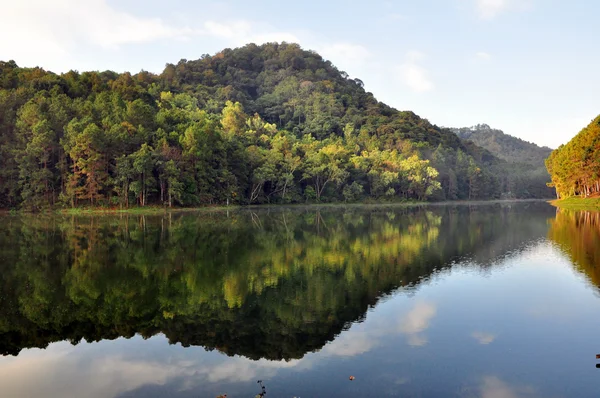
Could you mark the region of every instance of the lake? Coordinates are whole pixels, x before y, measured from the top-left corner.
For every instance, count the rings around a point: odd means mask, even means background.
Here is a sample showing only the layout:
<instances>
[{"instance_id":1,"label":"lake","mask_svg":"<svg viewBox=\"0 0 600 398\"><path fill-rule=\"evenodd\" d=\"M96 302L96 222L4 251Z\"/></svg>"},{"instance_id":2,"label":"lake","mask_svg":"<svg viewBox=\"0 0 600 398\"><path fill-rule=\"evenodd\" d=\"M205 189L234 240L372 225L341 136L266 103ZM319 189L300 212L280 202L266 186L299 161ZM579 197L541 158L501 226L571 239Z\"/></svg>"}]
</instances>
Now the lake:
<instances>
[{"instance_id":1,"label":"lake","mask_svg":"<svg viewBox=\"0 0 600 398\"><path fill-rule=\"evenodd\" d=\"M152 216L130 215L102 216L0 216L0 396L5 397L218 397L253 397L262 392L260 379L268 397L471 397L494 398L535 397L597 397L600 392L600 373L595 356L600 353L600 213L558 210L543 202L443 205L422 207L374 206L273 208L226 211L171 213Z\"/></svg>"}]
</instances>

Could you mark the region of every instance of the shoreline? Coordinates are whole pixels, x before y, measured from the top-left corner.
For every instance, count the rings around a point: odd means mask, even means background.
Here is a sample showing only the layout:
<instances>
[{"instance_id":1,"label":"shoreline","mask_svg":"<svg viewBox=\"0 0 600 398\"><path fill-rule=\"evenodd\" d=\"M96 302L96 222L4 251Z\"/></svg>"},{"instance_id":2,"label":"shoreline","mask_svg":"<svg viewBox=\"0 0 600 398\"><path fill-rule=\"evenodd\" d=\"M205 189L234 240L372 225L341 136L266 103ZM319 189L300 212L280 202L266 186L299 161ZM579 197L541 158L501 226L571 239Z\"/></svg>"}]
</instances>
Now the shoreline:
<instances>
[{"instance_id":1,"label":"shoreline","mask_svg":"<svg viewBox=\"0 0 600 398\"><path fill-rule=\"evenodd\" d=\"M556 200L552 201L548 199L496 199L494 200L468 200L433 202L414 202L346 203L342 202L336 203L314 203L280 204L248 205L213 206L193 207L187 208L183 207L169 208L152 206L144 207L132 207L127 209L113 208L83 208L61 209L49 209L38 212L33 212L25 210L16 210L0 209L0 215L29 215L33 214L52 215L118 215L122 214L143 215L156 215L172 213L195 213L234 211L246 209L253 210L267 209L304 208L331 208L335 207L358 208L413 207L440 206L476 206L498 204L545 202L556 206ZM597 198L597 206L600 207L600 198Z\"/></svg>"},{"instance_id":2,"label":"shoreline","mask_svg":"<svg viewBox=\"0 0 600 398\"><path fill-rule=\"evenodd\" d=\"M575 197L570 198L553 200L549 202L552 205L559 208L572 209L578 209L583 210L587 209L594 210L600 209L600 197L589 198Z\"/></svg>"}]
</instances>

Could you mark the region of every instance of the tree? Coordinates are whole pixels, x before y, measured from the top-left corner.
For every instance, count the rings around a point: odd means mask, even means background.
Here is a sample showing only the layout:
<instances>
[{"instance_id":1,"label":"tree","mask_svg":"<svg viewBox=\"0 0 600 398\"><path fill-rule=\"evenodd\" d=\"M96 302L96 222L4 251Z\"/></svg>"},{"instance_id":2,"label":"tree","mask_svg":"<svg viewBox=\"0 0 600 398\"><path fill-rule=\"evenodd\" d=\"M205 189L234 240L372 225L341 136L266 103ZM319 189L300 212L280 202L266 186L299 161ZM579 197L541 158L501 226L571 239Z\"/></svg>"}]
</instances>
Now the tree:
<instances>
[{"instance_id":1,"label":"tree","mask_svg":"<svg viewBox=\"0 0 600 398\"><path fill-rule=\"evenodd\" d=\"M363 186L355 181L351 183L353 184L345 185L342 192L345 202L353 202L358 201L361 197L363 193Z\"/></svg>"},{"instance_id":2,"label":"tree","mask_svg":"<svg viewBox=\"0 0 600 398\"><path fill-rule=\"evenodd\" d=\"M115 176L114 180L116 184L115 189L120 198L121 204L128 208L129 206L129 201L130 185L136 175L136 172L133 166L131 156L122 155L121 157L117 158Z\"/></svg>"},{"instance_id":3,"label":"tree","mask_svg":"<svg viewBox=\"0 0 600 398\"><path fill-rule=\"evenodd\" d=\"M172 207L174 201L182 204L183 183L179 179L180 171L173 160L170 160L165 164L163 178L167 179L166 180L167 190L167 202L169 207Z\"/></svg>"},{"instance_id":4,"label":"tree","mask_svg":"<svg viewBox=\"0 0 600 398\"><path fill-rule=\"evenodd\" d=\"M349 153L343 146L340 139L336 139L326 140L322 143L317 143L310 137L305 138L304 149L306 156L304 168L304 178L312 180L317 201L321 201L321 198L325 189L329 183L338 185L342 184L348 175L348 173L345 168Z\"/></svg>"},{"instance_id":5,"label":"tree","mask_svg":"<svg viewBox=\"0 0 600 398\"><path fill-rule=\"evenodd\" d=\"M579 195L584 196L596 195L600 194L600 152L600 115L568 143L553 151L546 161L546 166L552 180L550 186L556 189L557 197L562 198Z\"/></svg>"},{"instance_id":6,"label":"tree","mask_svg":"<svg viewBox=\"0 0 600 398\"><path fill-rule=\"evenodd\" d=\"M54 146L55 140L54 133L50 127L50 123L44 119L35 124L28 135L28 141L25 148L21 153L19 157L19 180L24 207L35 210L54 204L54 185L55 181L52 169L54 158Z\"/></svg>"},{"instance_id":7,"label":"tree","mask_svg":"<svg viewBox=\"0 0 600 398\"><path fill-rule=\"evenodd\" d=\"M224 134L229 139L233 139L234 137L243 133L245 128L247 116L244 112L242 105L238 102L234 103L230 101L227 101L225 106L222 111L221 125L222 125Z\"/></svg>"},{"instance_id":8,"label":"tree","mask_svg":"<svg viewBox=\"0 0 600 398\"><path fill-rule=\"evenodd\" d=\"M72 163L72 172L69 179L67 194L70 197L72 206L76 206L78 200L89 200L90 205L94 206L103 198L102 191L106 182L107 176L105 168L106 165L103 153L99 150L102 148L102 131L96 124L74 119L67 127L67 139L66 148L71 159Z\"/></svg>"},{"instance_id":9,"label":"tree","mask_svg":"<svg viewBox=\"0 0 600 398\"><path fill-rule=\"evenodd\" d=\"M153 150L148 144L144 143L139 150L130 155L133 169L137 175L137 179L131 183L130 188L138 198L140 206L145 206L148 202L148 195L151 189L153 189L155 181L153 174L153 170L155 165L155 160Z\"/></svg>"}]
</instances>

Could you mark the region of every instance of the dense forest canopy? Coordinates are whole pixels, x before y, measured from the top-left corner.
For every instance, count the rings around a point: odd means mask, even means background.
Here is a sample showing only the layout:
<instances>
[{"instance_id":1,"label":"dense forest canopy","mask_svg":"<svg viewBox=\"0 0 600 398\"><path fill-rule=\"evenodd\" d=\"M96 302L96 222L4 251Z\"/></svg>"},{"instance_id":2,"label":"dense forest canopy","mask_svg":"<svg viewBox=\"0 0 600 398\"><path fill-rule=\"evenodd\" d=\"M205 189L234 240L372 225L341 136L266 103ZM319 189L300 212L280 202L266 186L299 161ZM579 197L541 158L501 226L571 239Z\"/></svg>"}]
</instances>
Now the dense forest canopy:
<instances>
[{"instance_id":1,"label":"dense forest canopy","mask_svg":"<svg viewBox=\"0 0 600 398\"><path fill-rule=\"evenodd\" d=\"M19 68L13 61L0 63L0 207L36 210L54 206L122 206L155 204L188 206L231 203L245 204L408 199L423 200L482 199L506 196L539 197L544 195L511 178L506 163L471 142L463 142L451 130L439 128L409 111L400 112L376 100L359 79L353 79L317 54L295 44L272 43L225 50L213 56L204 55L201 59L168 64L159 76L151 73L71 72L59 75L37 68Z\"/></svg>"},{"instance_id":2,"label":"dense forest canopy","mask_svg":"<svg viewBox=\"0 0 600 398\"><path fill-rule=\"evenodd\" d=\"M555 150L545 162L552 179L552 184L559 198L565 198L575 196L596 196L600 194L600 115L586 127L577 134L571 141Z\"/></svg>"}]
</instances>

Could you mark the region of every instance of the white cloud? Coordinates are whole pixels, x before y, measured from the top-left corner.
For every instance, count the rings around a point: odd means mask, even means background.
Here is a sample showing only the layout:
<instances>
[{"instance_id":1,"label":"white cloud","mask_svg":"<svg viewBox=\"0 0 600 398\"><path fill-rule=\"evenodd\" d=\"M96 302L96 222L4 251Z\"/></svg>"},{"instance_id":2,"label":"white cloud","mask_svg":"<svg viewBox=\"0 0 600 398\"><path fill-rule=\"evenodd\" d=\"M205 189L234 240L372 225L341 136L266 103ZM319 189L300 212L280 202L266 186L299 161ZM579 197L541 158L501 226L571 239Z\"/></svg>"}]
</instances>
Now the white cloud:
<instances>
[{"instance_id":1,"label":"white cloud","mask_svg":"<svg viewBox=\"0 0 600 398\"><path fill-rule=\"evenodd\" d=\"M421 93L431 91L435 88L435 85L430 78L427 70L418 63L424 58L424 54L417 51L410 51L406 57L406 62L399 68L398 73L400 80L414 92Z\"/></svg>"},{"instance_id":2,"label":"white cloud","mask_svg":"<svg viewBox=\"0 0 600 398\"><path fill-rule=\"evenodd\" d=\"M335 43L324 45L316 46L315 50L326 59L331 60L333 64L341 70L355 70L366 65L372 57L372 56L369 50L363 46L356 44L344 42L340 43Z\"/></svg>"},{"instance_id":3,"label":"white cloud","mask_svg":"<svg viewBox=\"0 0 600 398\"><path fill-rule=\"evenodd\" d=\"M428 342L426 337L422 333L429 328L431 320L433 319L437 312L437 307L434 303L419 302L414 307L406 316L401 319L399 326L399 331L408 336L408 344L412 346L423 346Z\"/></svg>"},{"instance_id":4,"label":"white cloud","mask_svg":"<svg viewBox=\"0 0 600 398\"><path fill-rule=\"evenodd\" d=\"M509 0L476 0L476 4L479 16L483 19L492 19L502 12L505 11L509 4Z\"/></svg>"},{"instance_id":5,"label":"white cloud","mask_svg":"<svg viewBox=\"0 0 600 398\"><path fill-rule=\"evenodd\" d=\"M496 376L484 376L480 388L481 398L515 398L529 396L535 393L535 389L530 386L512 386L502 380Z\"/></svg>"},{"instance_id":6,"label":"white cloud","mask_svg":"<svg viewBox=\"0 0 600 398\"><path fill-rule=\"evenodd\" d=\"M64 70L65 57L76 51L77 45L96 46L105 49L116 49L125 44L149 42L167 38L186 38L194 33L191 28L171 26L159 18L138 17L112 8L105 0L59 0L50 2L45 0L9 1L3 4L3 22L0 26L0 36L11 39L0 41L0 59L15 59L19 62L28 66L35 65L41 60L49 60L52 66Z\"/></svg>"},{"instance_id":7,"label":"white cloud","mask_svg":"<svg viewBox=\"0 0 600 398\"><path fill-rule=\"evenodd\" d=\"M208 20L199 23L200 28L193 28L191 22L174 24L161 18L138 16L118 9L109 4L107 0L56 0L51 2L46 0L9 1L3 4L2 15L3 22L0 26L0 36L11 39L0 41L0 60L15 59L20 66L40 66L58 72L66 71L74 67L77 61L83 61L77 55L84 51L113 54L125 45L155 42L161 40L189 40L193 38L211 38L223 41L223 46L231 45L240 46L250 42L260 43L277 41L298 42L300 38L289 32L279 31L266 24L252 22L245 20L220 21Z\"/></svg>"},{"instance_id":8,"label":"white cloud","mask_svg":"<svg viewBox=\"0 0 600 398\"><path fill-rule=\"evenodd\" d=\"M370 54L369 50L364 47L360 45L349 43L334 43L334 44L322 46L321 51L325 56L329 56L333 58L344 58L356 62L362 62L371 55Z\"/></svg>"},{"instance_id":9,"label":"white cloud","mask_svg":"<svg viewBox=\"0 0 600 398\"><path fill-rule=\"evenodd\" d=\"M517 398L517 394L513 391L511 387L497 377L493 376L484 377L483 382L481 388L481 398Z\"/></svg>"},{"instance_id":10,"label":"white cloud","mask_svg":"<svg viewBox=\"0 0 600 398\"><path fill-rule=\"evenodd\" d=\"M83 362L79 354L82 348L91 348L80 343L80 347L75 347L65 342L52 344L45 350L31 349L22 351L18 357L6 359L0 362L1 380L5 396L41 396L72 397L83 396L93 398L116 396L123 392L132 390L146 384L164 385L171 378L184 376L193 376L195 369L176 363L167 365L163 363L127 360L121 356L115 356L99 358L92 362ZM30 382L35 378L35 383Z\"/></svg>"},{"instance_id":11,"label":"white cloud","mask_svg":"<svg viewBox=\"0 0 600 398\"><path fill-rule=\"evenodd\" d=\"M229 42L233 45L240 46L249 43L261 44L268 42L300 42L299 38L292 33L288 32L274 30L269 26L261 24L257 24L246 20L235 20L223 22L218 22L210 20L203 24L204 29L198 33L203 35L223 39Z\"/></svg>"},{"instance_id":12,"label":"white cloud","mask_svg":"<svg viewBox=\"0 0 600 398\"><path fill-rule=\"evenodd\" d=\"M409 335L408 338L407 342L409 346L416 347L420 347L425 346L428 342L428 341L427 337L421 334L412 334L414 335Z\"/></svg>"},{"instance_id":13,"label":"white cloud","mask_svg":"<svg viewBox=\"0 0 600 398\"><path fill-rule=\"evenodd\" d=\"M485 61L487 61L491 60L492 57L489 53L485 52L477 52L476 55L477 59Z\"/></svg>"},{"instance_id":14,"label":"white cloud","mask_svg":"<svg viewBox=\"0 0 600 398\"><path fill-rule=\"evenodd\" d=\"M206 357L201 355L187 360L182 353L187 349L174 349L166 358L142 358L133 350L127 349L120 353L114 351L114 345L124 340L120 339L116 341L106 341L90 344L83 342L76 346L63 342L50 344L47 349L28 349L21 351L18 357L10 357L0 358L0 380L3 396L14 397L20 396L35 397L87 397L91 398L114 397L147 385L165 385L177 379L181 390L191 390L206 383L233 382L247 382L262 378L271 378L282 368L300 367L301 360L283 361L270 361L263 359L256 361L237 356L232 358L221 356L216 360L206 362ZM151 340L155 342L165 339L156 335ZM101 345L108 350L98 349Z\"/></svg>"},{"instance_id":15,"label":"white cloud","mask_svg":"<svg viewBox=\"0 0 600 398\"><path fill-rule=\"evenodd\" d=\"M398 13L392 13L388 15L387 14L387 19L391 21L405 21L409 19L406 15Z\"/></svg>"},{"instance_id":16,"label":"white cloud","mask_svg":"<svg viewBox=\"0 0 600 398\"><path fill-rule=\"evenodd\" d=\"M301 39L295 34L291 32L281 31L267 24L241 19L236 20L220 21L208 20L204 22L201 29L193 32L198 36L220 39L224 41L223 46L242 46L250 43L254 43L258 45L270 42L277 42L300 43Z\"/></svg>"},{"instance_id":17,"label":"white cloud","mask_svg":"<svg viewBox=\"0 0 600 398\"><path fill-rule=\"evenodd\" d=\"M263 359L255 361L242 357L237 356L232 359L213 366L197 366L195 374L195 378L204 377L210 382L213 383L224 381L246 382L254 380L260 377L265 378L270 378L274 376L279 369L296 367L300 364L301 360L282 361L271 361Z\"/></svg>"},{"instance_id":18,"label":"white cloud","mask_svg":"<svg viewBox=\"0 0 600 398\"><path fill-rule=\"evenodd\" d=\"M533 0L475 0L475 4L479 17L484 20L490 20L505 12L512 11L521 11L529 9L533 6Z\"/></svg>"},{"instance_id":19,"label":"white cloud","mask_svg":"<svg viewBox=\"0 0 600 398\"><path fill-rule=\"evenodd\" d=\"M398 329L403 333L408 334L416 334L425 331L429 326L431 319L437 314L437 306L431 303L419 302L414 307L402 320Z\"/></svg>"},{"instance_id":20,"label":"white cloud","mask_svg":"<svg viewBox=\"0 0 600 398\"><path fill-rule=\"evenodd\" d=\"M406 57L408 61L408 62L415 63L425 58L425 55L419 51L413 50L412 50L407 53Z\"/></svg>"},{"instance_id":21,"label":"white cloud","mask_svg":"<svg viewBox=\"0 0 600 398\"><path fill-rule=\"evenodd\" d=\"M374 348L378 343L376 337L365 332L358 332L346 331L345 333L340 335L333 341L324 347L322 351L325 354L329 354L335 356L350 357L362 354L367 352Z\"/></svg>"},{"instance_id":22,"label":"white cloud","mask_svg":"<svg viewBox=\"0 0 600 398\"><path fill-rule=\"evenodd\" d=\"M495 334L477 331L471 334L471 335L478 343L482 345L486 345L491 343L495 340L497 336Z\"/></svg>"},{"instance_id":23,"label":"white cloud","mask_svg":"<svg viewBox=\"0 0 600 398\"><path fill-rule=\"evenodd\" d=\"M252 27L250 23L246 21L234 21L226 23L211 21L206 21L204 24L204 33L215 37L233 40L239 40L240 37L249 37Z\"/></svg>"},{"instance_id":24,"label":"white cloud","mask_svg":"<svg viewBox=\"0 0 600 398\"><path fill-rule=\"evenodd\" d=\"M159 18L149 18L139 17L116 10L107 4L105 0L91 0L83 2L78 0L62 0L51 2L43 0L30 0L26 2L11 2L3 6L3 23L0 29L12 32L13 39L18 39L17 33L26 33L29 40L52 40L62 47L68 47L74 40L83 39L101 47L115 47L123 44L147 42L159 39L185 36L193 33L190 28L169 26Z\"/></svg>"}]
</instances>

